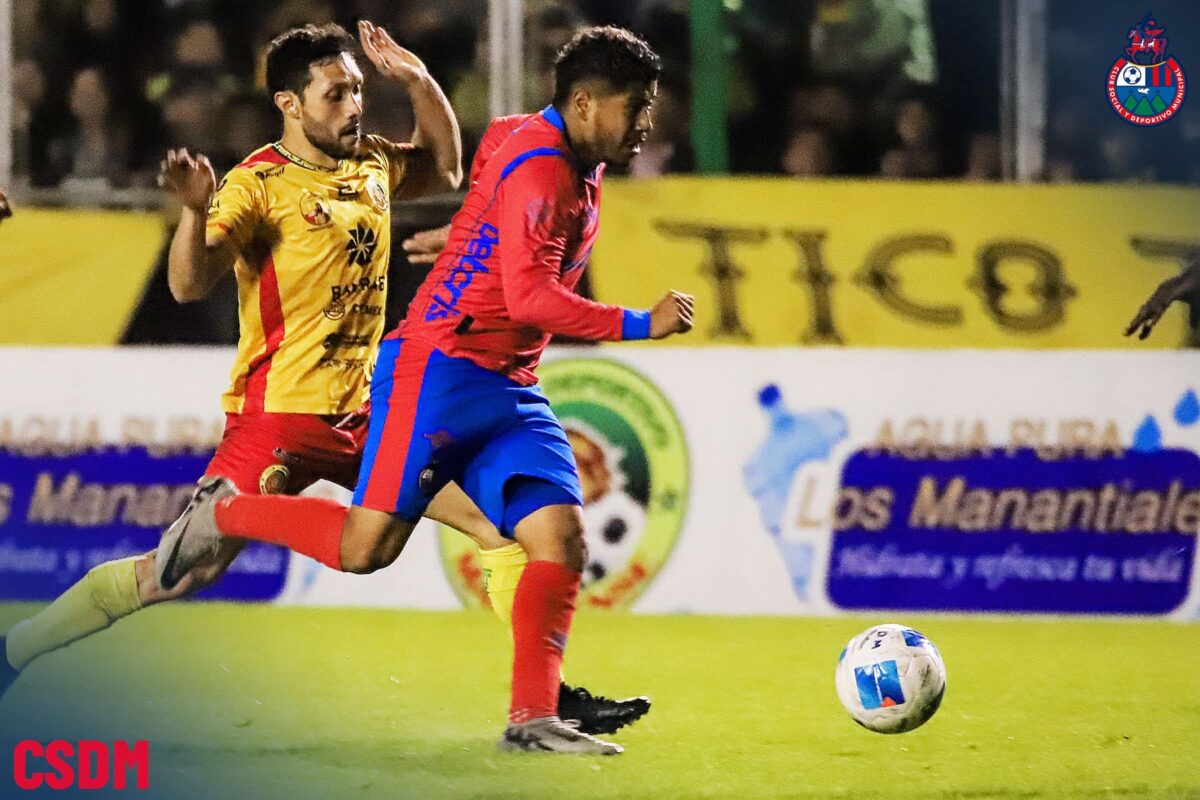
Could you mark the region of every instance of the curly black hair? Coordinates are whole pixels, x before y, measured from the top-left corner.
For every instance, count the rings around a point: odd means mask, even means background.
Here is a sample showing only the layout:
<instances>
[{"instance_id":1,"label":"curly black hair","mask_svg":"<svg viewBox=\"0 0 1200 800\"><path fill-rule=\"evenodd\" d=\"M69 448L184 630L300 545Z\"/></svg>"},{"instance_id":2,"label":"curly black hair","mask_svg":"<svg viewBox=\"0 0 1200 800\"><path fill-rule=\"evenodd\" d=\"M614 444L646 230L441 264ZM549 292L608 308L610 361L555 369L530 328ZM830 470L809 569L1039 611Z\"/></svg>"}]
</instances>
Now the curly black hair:
<instances>
[{"instance_id":1,"label":"curly black hair","mask_svg":"<svg viewBox=\"0 0 1200 800\"><path fill-rule=\"evenodd\" d=\"M661 60L648 43L632 32L616 26L598 26L581 29L560 51L555 62L555 82L554 105L561 107L566 103L572 89L578 82L590 80L605 80L619 93L633 87L645 86L658 79L662 69Z\"/></svg>"},{"instance_id":2,"label":"curly black hair","mask_svg":"<svg viewBox=\"0 0 1200 800\"><path fill-rule=\"evenodd\" d=\"M311 24L289 30L274 38L268 47L266 59L266 77L267 89L271 95L281 91L292 91L301 95L311 80L310 66L332 62L345 52L353 53L357 42L343 27L334 23L319 26Z\"/></svg>"}]
</instances>

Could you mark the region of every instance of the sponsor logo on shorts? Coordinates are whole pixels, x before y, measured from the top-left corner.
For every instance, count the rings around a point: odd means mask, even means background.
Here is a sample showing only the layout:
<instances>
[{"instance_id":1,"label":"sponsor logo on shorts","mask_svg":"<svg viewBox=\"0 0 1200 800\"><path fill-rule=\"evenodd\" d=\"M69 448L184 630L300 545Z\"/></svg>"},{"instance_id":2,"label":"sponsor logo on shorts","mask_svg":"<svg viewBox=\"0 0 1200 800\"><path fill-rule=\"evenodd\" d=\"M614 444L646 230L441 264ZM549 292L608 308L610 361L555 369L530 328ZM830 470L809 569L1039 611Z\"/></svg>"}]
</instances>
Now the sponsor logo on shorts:
<instances>
[{"instance_id":1,"label":"sponsor logo on shorts","mask_svg":"<svg viewBox=\"0 0 1200 800\"><path fill-rule=\"evenodd\" d=\"M261 474L259 478L259 490L261 494L266 495L280 494L286 491L290 477L290 469L286 466L279 464L274 464L267 467Z\"/></svg>"},{"instance_id":2,"label":"sponsor logo on shorts","mask_svg":"<svg viewBox=\"0 0 1200 800\"><path fill-rule=\"evenodd\" d=\"M599 608L627 608L652 582L674 548L686 512L690 487L689 455L682 426L667 399L647 377L620 363L599 359L558 359L539 368L540 382L568 436L577 463L584 502L583 513L588 551L580 600L583 605ZM443 528L441 542L443 565L454 589L466 606L487 605L484 575L473 543L459 533Z\"/></svg>"}]
</instances>

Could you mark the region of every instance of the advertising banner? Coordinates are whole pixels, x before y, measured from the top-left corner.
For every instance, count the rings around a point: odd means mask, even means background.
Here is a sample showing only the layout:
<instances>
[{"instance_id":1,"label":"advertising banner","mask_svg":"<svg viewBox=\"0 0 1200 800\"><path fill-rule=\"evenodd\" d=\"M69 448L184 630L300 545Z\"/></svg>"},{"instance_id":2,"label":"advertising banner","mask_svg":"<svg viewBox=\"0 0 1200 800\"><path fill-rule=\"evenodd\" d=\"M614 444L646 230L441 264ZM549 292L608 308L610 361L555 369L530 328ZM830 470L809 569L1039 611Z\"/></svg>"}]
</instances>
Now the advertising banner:
<instances>
[{"instance_id":1,"label":"advertising banner","mask_svg":"<svg viewBox=\"0 0 1200 800\"><path fill-rule=\"evenodd\" d=\"M649 308L667 286L696 294L696 330L678 346L723 344L780 346L825 345L913 348L1146 348L1121 336L1127 322L1158 283L1176 273L1199 244L1200 190L1149 186L1019 185L829 180L672 178L653 181L605 182L604 231L596 247L591 275L598 300ZM1177 308L1169 314L1150 346L1172 349L1187 340L1186 314Z\"/></svg>"},{"instance_id":2,"label":"advertising banner","mask_svg":"<svg viewBox=\"0 0 1200 800\"><path fill-rule=\"evenodd\" d=\"M21 376L21 391L5 392L0 410L0 601L50 601L101 562L146 553L156 547L162 531L182 512L220 439L224 420L216 401L232 353L221 350L161 349L131 350L0 350L0 363L8 376ZM281 596L291 556L281 548L251 543L220 582L202 594L205 599L267 601Z\"/></svg>"},{"instance_id":3,"label":"advertising banner","mask_svg":"<svg viewBox=\"0 0 1200 800\"><path fill-rule=\"evenodd\" d=\"M23 207L0 228L0 343L7 345L76 345L113 344L119 340L144 291L166 236L163 217L157 213L52 210Z\"/></svg>"},{"instance_id":4,"label":"advertising banner","mask_svg":"<svg viewBox=\"0 0 1200 800\"><path fill-rule=\"evenodd\" d=\"M542 384L569 436L581 474L588 554L581 608L728 614L831 614L866 610L1147 615L1194 619L1200 616L1196 539L1200 521L1200 353L914 351L744 348L589 348L553 350L541 370ZM216 407L231 352L178 350L0 350L0 369L28 376L28 391L6 393L0 415L0 600L37 600L51 596L100 560L149 549L184 502L220 435L222 418ZM305 558L268 548L243 554L212 596L308 605L356 605L444 609L486 604L479 558L465 537L423 522L395 565L368 576L335 573ZM313 491L347 502L346 491L322 483Z\"/></svg>"}]
</instances>

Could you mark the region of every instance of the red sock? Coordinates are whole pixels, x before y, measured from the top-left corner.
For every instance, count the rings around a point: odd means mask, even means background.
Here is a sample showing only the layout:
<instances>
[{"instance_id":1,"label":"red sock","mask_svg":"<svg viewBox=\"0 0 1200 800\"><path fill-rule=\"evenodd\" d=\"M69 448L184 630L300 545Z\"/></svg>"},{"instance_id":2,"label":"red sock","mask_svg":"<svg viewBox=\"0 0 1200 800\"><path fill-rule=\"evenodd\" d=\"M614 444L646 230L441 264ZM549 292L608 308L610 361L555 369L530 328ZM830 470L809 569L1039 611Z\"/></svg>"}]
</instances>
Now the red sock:
<instances>
[{"instance_id":1,"label":"red sock","mask_svg":"<svg viewBox=\"0 0 1200 800\"><path fill-rule=\"evenodd\" d=\"M215 510L217 526L224 535L256 540L284 546L309 557L341 572L340 550L343 527L349 508L331 500L311 497L266 496L243 494L227 498L217 503Z\"/></svg>"},{"instance_id":2,"label":"red sock","mask_svg":"<svg viewBox=\"0 0 1200 800\"><path fill-rule=\"evenodd\" d=\"M575 599L581 583L581 574L559 563L547 561L531 561L526 566L516 589L512 615L514 654L510 722L517 723L557 714L562 659L575 607Z\"/></svg>"}]
</instances>

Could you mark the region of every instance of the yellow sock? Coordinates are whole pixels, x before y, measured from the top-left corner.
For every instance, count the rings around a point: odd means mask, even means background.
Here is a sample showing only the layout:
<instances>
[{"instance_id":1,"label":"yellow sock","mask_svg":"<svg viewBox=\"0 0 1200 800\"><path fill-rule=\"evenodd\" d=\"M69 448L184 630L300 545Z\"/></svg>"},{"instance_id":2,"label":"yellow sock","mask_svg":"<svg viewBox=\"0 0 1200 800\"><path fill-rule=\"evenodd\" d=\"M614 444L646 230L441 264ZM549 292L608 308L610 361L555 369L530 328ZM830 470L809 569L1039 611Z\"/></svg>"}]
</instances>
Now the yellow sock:
<instances>
[{"instance_id":1,"label":"yellow sock","mask_svg":"<svg viewBox=\"0 0 1200 800\"><path fill-rule=\"evenodd\" d=\"M516 589L528 559L526 554L520 544L514 543L507 546L490 550L481 550L480 554L484 575L485 588L489 597L492 609L508 630L511 638L512 610Z\"/></svg>"},{"instance_id":2,"label":"yellow sock","mask_svg":"<svg viewBox=\"0 0 1200 800\"><path fill-rule=\"evenodd\" d=\"M505 626L511 641L512 633L512 610L517 586L529 558L520 544L514 543L507 546L490 550L479 550L484 574L484 582L493 612Z\"/></svg>"},{"instance_id":3,"label":"yellow sock","mask_svg":"<svg viewBox=\"0 0 1200 800\"><path fill-rule=\"evenodd\" d=\"M7 635L7 659L15 669L20 670L38 657L107 628L117 621L141 608L134 566L135 557L99 564L35 616L18 624Z\"/></svg>"}]
</instances>

